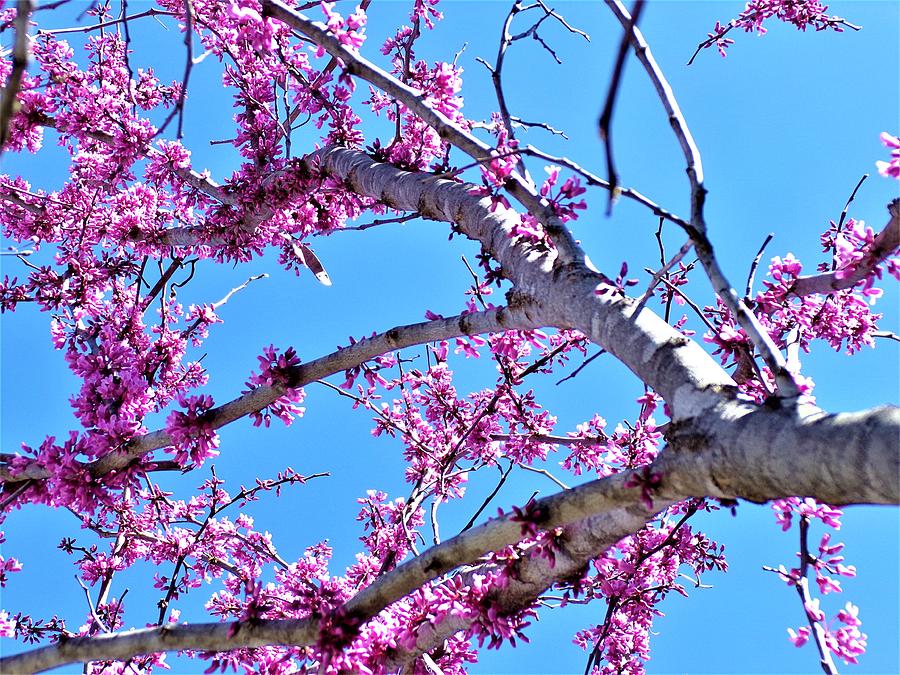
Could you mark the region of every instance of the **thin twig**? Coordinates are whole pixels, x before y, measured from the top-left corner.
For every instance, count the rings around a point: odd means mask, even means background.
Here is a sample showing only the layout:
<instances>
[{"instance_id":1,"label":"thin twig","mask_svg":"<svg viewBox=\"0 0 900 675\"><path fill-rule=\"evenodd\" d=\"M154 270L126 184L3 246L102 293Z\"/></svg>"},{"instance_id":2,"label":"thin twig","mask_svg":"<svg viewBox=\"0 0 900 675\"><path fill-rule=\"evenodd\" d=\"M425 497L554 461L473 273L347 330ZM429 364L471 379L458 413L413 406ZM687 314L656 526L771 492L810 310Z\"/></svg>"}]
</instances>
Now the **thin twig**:
<instances>
[{"instance_id":1,"label":"thin twig","mask_svg":"<svg viewBox=\"0 0 900 675\"><path fill-rule=\"evenodd\" d=\"M386 224L399 223L404 223L414 219L422 217L420 213L411 213L406 215L391 218L377 219L365 224L357 226L347 226L334 230L331 234L335 232L352 231L360 231Z\"/></svg>"},{"instance_id":2,"label":"thin twig","mask_svg":"<svg viewBox=\"0 0 900 675\"><path fill-rule=\"evenodd\" d=\"M588 184L608 190L612 189L609 182L597 176L566 157L553 155L540 150L533 146L529 145L516 151L520 153L535 156L565 167L579 174L586 180ZM630 199L648 208L654 215L674 223L685 229L690 228L690 222L668 211L636 190L629 188L617 188L619 196Z\"/></svg>"},{"instance_id":3,"label":"thin twig","mask_svg":"<svg viewBox=\"0 0 900 675\"><path fill-rule=\"evenodd\" d=\"M157 131L156 136L162 135L176 114L178 119L176 138L181 139L183 135L184 105L189 81L194 62L193 55L193 28L194 14L192 0L183 0L184 4L185 25L183 42L186 50L186 58L178 100L175 106L170 112Z\"/></svg>"},{"instance_id":4,"label":"thin twig","mask_svg":"<svg viewBox=\"0 0 900 675\"><path fill-rule=\"evenodd\" d=\"M769 233L759 249L757 254L751 264L748 275L744 297L749 300L751 296L755 275L756 272L765 250L768 245L774 237L774 233Z\"/></svg>"},{"instance_id":5,"label":"thin twig","mask_svg":"<svg viewBox=\"0 0 900 675\"><path fill-rule=\"evenodd\" d=\"M615 63L604 106L598 121L598 130L605 149L607 172L610 188L607 207L607 216L611 215L613 206L617 198L617 190L619 182L619 177L615 167L613 151L611 128L613 113L618 92L620 88L630 41L631 28L637 24L645 4L644 0L636 0L631 13L630 25L626 30L620 42Z\"/></svg>"},{"instance_id":6,"label":"thin twig","mask_svg":"<svg viewBox=\"0 0 900 675\"><path fill-rule=\"evenodd\" d=\"M95 24L57 29L42 29L37 31L37 35L57 35L75 33L85 33L115 25L146 17L167 16L175 16L174 12L152 8L142 12ZM45 9L47 6L41 5L38 10Z\"/></svg>"},{"instance_id":7,"label":"thin twig","mask_svg":"<svg viewBox=\"0 0 900 675\"><path fill-rule=\"evenodd\" d=\"M523 463L519 463L516 465L525 470L543 475L552 481L563 490L569 490L569 486L554 476L552 473L545 469L536 468Z\"/></svg>"},{"instance_id":8,"label":"thin twig","mask_svg":"<svg viewBox=\"0 0 900 675\"><path fill-rule=\"evenodd\" d=\"M633 312L633 316L637 316L643 308L647 301L653 294L661 279L668 276L669 270L681 261L687 253L691 250L693 243L689 238L668 262L659 270L653 274L650 284L645 292L638 301L636 306Z\"/></svg>"},{"instance_id":9,"label":"thin twig","mask_svg":"<svg viewBox=\"0 0 900 675\"><path fill-rule=\"evenodd\" d=\"M568 380L575 378L584 368L600 356L607 352L602 347L598 352L591 356L586 358L572 373L562 378L555 383L557 386Z\"/></svg>"},{"instance_id":10,"label":"thin twig","mask_svg":"<svg viewBox=\"0 0 900 675\"><path fill-rule=\"evenodd\" d=\"M845 204L840 215L837 229L840 231L848 213L850 205L854 200L858 191L862 185L869 176L867 173L862 175L862 176L853 190Z\"/></svg>"},{"instance_id":11,"label":"thin twig","mask_svg":"<svg viewBox=\"0 0 900 675\"><path fill-rule=\"evenodd\" d=\"M888 331L881 330L877 330L872 333L873 337L889 339L900 342L900 336L892 332Z\"/></svg>"},{"instance_id":12,"label":"thin twig","mask_svg":"<svg viewBox=\"0 0 900 675\"><path fill-rule=\"evenodd\" d=\"M503 472L497 484L468 522L461 530L460 534L472 528L477 519L497 494L507 479L514 466L514 463L510 463L509 467L505 470Z\"/></svg>"}]
</instances>

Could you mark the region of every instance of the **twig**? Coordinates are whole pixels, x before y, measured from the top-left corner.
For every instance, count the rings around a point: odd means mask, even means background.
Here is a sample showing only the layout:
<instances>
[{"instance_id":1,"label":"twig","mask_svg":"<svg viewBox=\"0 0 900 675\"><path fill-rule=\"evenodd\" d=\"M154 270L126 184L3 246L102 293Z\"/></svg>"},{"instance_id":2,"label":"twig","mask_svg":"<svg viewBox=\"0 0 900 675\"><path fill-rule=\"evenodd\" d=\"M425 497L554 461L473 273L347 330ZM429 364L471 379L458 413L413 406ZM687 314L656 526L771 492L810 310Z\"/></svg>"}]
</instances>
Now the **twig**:
<instances>
[{"instance_id":1,"label":"twig","mask_svg":"<svg viewBox=\"0 0 900 675\"><path fill-rule=\"evenodd\" d=\"M607 172L610 188L607 207L607 216L611 215L613 206L616 200L619 177L615 167L612 140L611 127L616 98L620 87L629 46L631 29L638 24L642 12L645 5L644 0L636 0L631 13L630 23L620 42L611 80L608 89L604 106L598 121L598 130L605 149Z\"/></svg>"},{"instance_id":2,"label":"twig","mask_svg":"<svg viewBox=\"0 0 900 675\"><path fill-rule=\"evenodd\" d=\"M95 24L58 29L42 29L37 31L37 35L56 35L74 33L85 33L115 25L146 17L166 16L173 17L176 13L154 8L151 8L142 12ZM46 9L44 4L37 9Z\"/></svg>"},{"instance_id":3,"label":"twig","mask_svg":"<svg viewBox=\"0 0 900 675\"><path fill-rule=\"evenodd\" d=\"M862 175L862 176L853 190L845 204L840 215L837 229L840 230L842 227L848 213L850 205L854 200L858 191L862 185L869 176L867 173Z\"/></svg>"},{"instance_id":4,"label":"twig","mask_svg":"<svg viewBox=\"0 0 900 675\"><path fill-rule=\"evenodd\" d=\"M167 116L154 136L162 135L176 114L178 119L176 138L180 140L183 136L184 105L189 81L194 62L193 57L193 22L194 16L192 0L183 0L184 4L185 25L183 42L186 50L186 57L181 86L177 103Z\"/></svg>"},{"instance_id":5,"label":"twig","mask_svg":"<svg viewBox=\"0 0 900 675\"><path fill-rule=\"evenodd\" d=\"M569 136L564 132L555 128L546 122L532 122L524 120L511 114L510 119L513 126L520 126L526 128L541 128L547 131L553 135L557 135L569 141Z\"/></svg>"},{"instance_id":6,"label":"twig","mask_svg":"<svg viewBox=\"0 0 900 675\"><path fill-rule=\"evenodd\" d=\"M669 289L671 291L678 294L695 312L704 322L711 331L715 334L718 332L714 325L710 321L703 313L699 306L693 301L682 291L678 287L674 285L665 278L661 278L660 281L666 285Z\"/></svg>"},{"instance_id":7,"label":"twig","mask_svg":"<svg viewBox=\"0 0 900 675\"><path fill-rule=\"evenodd\" d=\"M548 470L537 468L523 463L519 463L516 465L525 470L543 475L547 477L563 490L569 490L570 488L563 482L557 478L550 472Z\"/></svg>"},{"instance_id":8,"label":"twig","mask_svg":"<svg viewBox=\"0 0 900 675\"><path fill-rule=\"evenodd\" d=\"M470 519L460 532L460 534L472 528L472 527L477 519L497 494L506 481L514 466L514 463L510 463L509 467L503 471L497 484L491 492L485 499L482 504Z\"/></svg>"},{"instance_id":9,"label":"twig","mask_svg":"<svg viewBox=\"0 0 900 675\"><path fill-rule=\"evenodd\" d=\"M759 249L757 254L751 264L748 275L744 297L749 300L751 296L755 275L756 272L765 250L768 245L774 237L774 233L769 233Z\"/></svg>"},{"instance_id":10,"label":"twig","mask_svg":"<svg viewBox=\"0 0 900 675\"><path fill-rule=\"evenodd\" d=\"M879 330L872 333L873 337L889 339L900 342L900 336L892 332L888 331Z\"/></svg>"},{"instance_id":11,"label":"twig","mask_svg":"<svg viewBox=\"0 0 900 675\"><path fill-rule=\"evenodd\" d=\"M584 368L600 356L607 352L602 347L598 352L591 356L586 358L572 373L562 378L555 383L557 386L568 380L575 378Z\"/></svg>"},{"instance_id":12,"label":"twig","mask_svg":"<svg viewBox=\"0 0 900 675\"><path fill-rule=\"evenodd\" d=\"M357 226L346 226L333 231L331 234L335 232L352 231L360 231L386 224L399 223L404 223L416 218L423 217L418 212L392 218L376 219L371 222Z\"/></svg>"},{"instance_id":13,"label":"twig","mask_svg":"<svg viewBox=\"0 0 900 675\"><path fill-rule=\"evenodd\" d=\"M538 157L570 169L585 178L588 184L608 190L612 189L611 184L607 181L597 176L566 157L552 155L542 151L533 146L529 145L522 148L518 148L517 152ZM683 218L671 213L637 191L632 188L617 188L619 196L630 199L650 209L654 215L674 223L685 229L689 228L690 224Z\"/></svg>"},{"instance_id":14,"label":"twig","mask_svg":"<svg viewBox=\"0 0 900 675\"><path fill-rule=\"evenodd\" d=\"M668 275L669 270L682 260L687 253L691 250L693 243L689 238L681 247L677 253L659 270L653 274L650 284L645 292L638 301L632 315L637 316L643 308L648 299L652 296L655 289L663 277Z\"/></svg>"},{"instance_id":15,"label":"twig","mask_svg":"<svg viewBox=\"0 0 900 675\"><path fill-rule=\"evenodd\" d=\"M90 595L90 591L80 578L76 574L75 579L84 592L89 608L91 616L95 623L106 635L112 632L100 618Z\"/></svg>"}]
</instances>

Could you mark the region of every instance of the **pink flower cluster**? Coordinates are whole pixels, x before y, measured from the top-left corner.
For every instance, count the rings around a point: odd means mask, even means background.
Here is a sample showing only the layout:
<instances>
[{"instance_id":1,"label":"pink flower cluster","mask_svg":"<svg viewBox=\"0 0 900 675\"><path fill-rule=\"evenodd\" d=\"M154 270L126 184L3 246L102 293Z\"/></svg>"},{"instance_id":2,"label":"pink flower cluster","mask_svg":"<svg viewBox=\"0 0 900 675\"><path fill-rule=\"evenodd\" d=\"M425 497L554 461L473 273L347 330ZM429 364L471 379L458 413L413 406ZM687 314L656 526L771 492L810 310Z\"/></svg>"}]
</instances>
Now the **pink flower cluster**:
<instances>
[{"instance_id":1,"label":"pink flower cluster","mask_svg":"<svg viewBox=\"0 0 900 675\"><path fill-rule=\"evenodd\" d=\"M687 502L671 509L660 521L623 540L592 563L583 578L576 581L564 591L562 603L582 603L601 598L607 605L606 619L601 623L579 632L573 642L589 653L590 673L606 675L624 672L638 674L644 673L643 663L649 659L651 632L654 618L663 614L656 606L672 591L684 595L688 594L680 579L695 577L699 585L700 575L712 570L727 571L723 547L684 524L686 518L699 510L712 510L716 508L703 502Z\"/></svg>"},{"instance_id":2,"label":"pink flower cluster","mask_svg":"<svg viewBox=\"0 0 900 675\"><path fill-rule=\"evenodd\" d=\"M768 30L762 25L768 20L774 18L794 26L801 31L811 28L817 31L830 29L841 33L847 24L841 17L828 15L828 7L817 0L750 0L743 11L734 19L724 25L717 21L713 31L708 34L708 39L702 47L707 48L715 45L722 56L726 56L728 47L735 42L725 36L732 28L739 28L747 32L754 32L763 36Z\"/></svg>"},{"instance_id":3,"label":"pink flower cluster","mask_svg":"<svg viewBox=\"0 0 900 675\"><path fill-rule=\"evenodd\" d=\"M273 345L264 348L263 354L257 357L260 365L260 372L252 374L245 384L249 387L243 393L247 393L261 386L275 389L283 393L263 410L251 412L254 425L269 427L273 415L289 426L295 418L303 415L306 409L299 405L305 398L305 392L294 385L297 369L301 361L292 346L280 354Z\"/></svg>"},{"instance_id":4,"label":"pink flower cluster","mask_svg":"<svg viewBox=\"0 0 900 675\"><path fill-rule=\"evenodd\" d=\"M172 411L166 421L166 429L172 440L175 460L181 467L186 467L191 463L198 467L202 465L205 460L218 455L219 439L208 413L213 407L213 398L208 395L199 396L179 397L179 403L186 411Z\"/></svg>"},{"instance_id":5,"label":"pink flower cluster","mask_svg":"<svg viewBox=\"0 0 900 675\"><path fill-rule=\"evenodd\" d=\"M858 608L849 602L838 612L837 621L844 625L834 629L834 622L826 623L826 614L820 607L820 598L813 597L803 604L810 625L788 630L789 638L797 647L803 646L812 636L814 626L821 630L825 647L846 662L856 664L859 656L865 653L867 636L859 630ZM856 577L856 566L844 564L843 543L831 543L831 533L825 532L820 539L817 556L807 552L805 544L799 554L800 566L788 570L782 565L775 571L790 587L805 583L806 569L812 568L821 595L843 592L840 581L834 577ZM806 528L810 522L821 521L825 526L840 530L842 511L811 499L789 498L775 501L772 505L777 521L784 531L790 530L794 514L799 516L802 522L801 536L806 537Z\"/></svg>"}]
</instances>

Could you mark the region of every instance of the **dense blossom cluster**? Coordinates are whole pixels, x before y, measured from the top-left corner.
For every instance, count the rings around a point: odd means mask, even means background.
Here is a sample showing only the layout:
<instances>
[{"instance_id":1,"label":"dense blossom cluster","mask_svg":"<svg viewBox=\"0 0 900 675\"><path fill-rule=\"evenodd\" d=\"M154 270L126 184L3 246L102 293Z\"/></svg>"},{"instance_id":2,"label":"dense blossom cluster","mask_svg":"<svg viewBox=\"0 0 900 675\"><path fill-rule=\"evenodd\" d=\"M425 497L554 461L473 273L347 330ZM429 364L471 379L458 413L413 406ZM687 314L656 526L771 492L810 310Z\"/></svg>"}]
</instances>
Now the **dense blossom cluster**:
<instances>
[{"instance_id":1,"label":"dense blossom cluster","mask_svg":"<svg viewBox=\"0 0 900 675\"><path fill-rule=\"evenodd\" d=\"M688 525L689 517L720 506L700 498L676 503L524 608L508 612L501 599L522 581L523 560L538 560L551 570L568 557L563 529L546 527L545 513L533 500L498 515L520 527L520 541L430 581L363 621L343 606L420 551L430 519L436 545L438 508L465 496L473 474L497 469L504 480L514 468L540 472L564 488L555 471L601 479L622 474L636 501L652 514L663 476L651 467L661 448L668 411L661 396L648 389L634 402L634 418L609 422L598 414L568 430L543 406L528 377L557 372L587 355L588 337L576 330L512 330L437 340L413 363L391 350L347 368L339 390L373 420L372 436L397 439L410 492L398 497L373 489L357 500L361 550L343 571L333 569L329 542L315 543L294 561L282 558L270 535L242 510L248 503L312 479L289 469L230 493L214 471L224 413L202 389L207 381L200 354L226 300L184 306L178 296L204 264L253 260L273 248L285 269L329 279L308 241L339 230L364 213L385 215L394 205L361 195L323 170L315 152L301 159L292 153L291 141L308 121L316 144L366 147L375 160L461 182L443 135L406 105L374 87L361 97L343 62L273 18L258 0L161 0L153 16L189 34L218 63L223 85L233 94L236 170L220 183L196 168L176 129L189 96L190 80L163 82L151 68L134 68L125 30L89 31L72 45L56 31L41 31L30 43L34 67L23 75L4 152L35 153L54 143L69 159L67 179L53 190L17 176L0 175L0 226L6 238L33 249L34 259L20 254L23 272L0 281L0 313L30 302L49 314L51 340L80 384L70 403L79 428L61 439L49 436L2 458L4 487L0 519L30 503L54 506L71 513L83 532L59 543L98 602L76 621L0 611L0 636L30 643L100 635L138 623L111 589L115 575L152 565L158 612L152 625L178 624L183 596L207 592L205 610L218 620L304 619L315 622L318 639L306 647L270 646L190 655L209 660L209 671L371 673L386 671L464 673L480 649L528 639L526 630L542 606L604 602L606 619L576 634L593 674L642 673L660 604L670 592L688 593L681 579L727 569L723 547ZM789 253L772 260L763 290L746 300L780 350L807 349L815 339L852 354L872 344L880 315L872 312L884 271L900 279L900 262L878 250L874 231L852 218L831 224L820 240L830 259L816 271L850 283L830 293L796 293L803 266ZM456 63L418 59L415 42L441 19L437 0L413 0L408 22L382 43L392 75L457 127L470 132L477 125L462 113L462 70ZM304 413L303 368L296 349L265 346L238 402L269 396L265 403L236 415L268 428L273 416L288 424ZM771 372L758 366L753 343L722 302L701 311L707 341L748 397L763 402L773 394ZM737 20L709 36L723 54L733 26L764 33L763 22L774 17L798 26L840 30L843 22L814 1L753 0ZM490 200L493 212L512 209L504 193L522 158L520 145L496 112L488 125L493 147L471 192ZM852 663L866 650L857 608L849 601L830 624L814 598L804 604L811 625L790 630L791 641L801 646L818 626L831 652ZM842 591L838 578L856 575L828 534L797 568L776 570L785 583L798 587L811 567L821 595ZM581 177L552 164L536 193L559 223L572 223L586 207ZM348 13L322 1L324 25L343 47L356 54L365 43L368 1ZM505 278L498 261L484 249L460 319L496 309L490 300ZM538 256L556 248L543 220L525 211L503 241ZM841 511L811 500L787 499L774 504L779 524L790 530L793 517L839 528ZM453 367L469 359L491 361L497 379L479 391L459 391ZM153 481L161 468L187 471L210 472L191 497L180 499ZM88 672L114 673L168 668L164 654L88 665ZM689 266L680 262L661 289L663 304L686 304ZM623 262L617 275L594 291L603 301L621 301L637 283ZM462 626L429 653L420 656L419 637L444 621ZM390 123L387 136L363 135L357 104ZM900 140L884 133L892 161L878 163L882 175L900 177ZM98 24L120 25L109 3L94 3L85 13ZM22 567L16 558L0 556L0 588ZM790 364L807 401L813 390L794 359ZM13 26L17 10L0 8L0 25ZM0 79L6 81L15 66L0 58ZM688 336L687 315L673 324Z\"/></svg>"}]
</instances>

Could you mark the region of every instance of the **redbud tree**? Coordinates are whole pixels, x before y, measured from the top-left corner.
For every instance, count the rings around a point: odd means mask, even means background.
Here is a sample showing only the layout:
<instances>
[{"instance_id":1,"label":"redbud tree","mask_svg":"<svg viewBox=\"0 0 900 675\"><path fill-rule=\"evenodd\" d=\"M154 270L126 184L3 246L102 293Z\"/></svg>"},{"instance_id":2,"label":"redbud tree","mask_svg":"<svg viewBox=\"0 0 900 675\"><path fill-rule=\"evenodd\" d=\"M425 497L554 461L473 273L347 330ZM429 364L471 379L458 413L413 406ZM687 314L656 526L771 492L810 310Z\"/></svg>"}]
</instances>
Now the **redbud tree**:
<instances>
[{"instance_id":1,"label":"redbud tree","mask_svg":"<svg viewBox=\"0 0 900 675\"><path fill-rule=\"evenodd\" d=\"M854 598L832 601L857 571L837 533L845 505L900 504L900 409L886 405L855 412L822 410L805 363L819 349L852 356L899 340L882 322L878 301L900 275L900 203L868 198L867 184L900 179L900 140L886 129L867 166L878 173L833 196L834 218L805 229L806 242L764 239L735 266L717 253L728 226L712 216L702 153L666 71L756 48L749 35L787 24L807 33L795 39L865 39L865 30L813 0L753 0L730 21L710 20L698 36L666 35L685 52L682 62L661 65L640 26L647 7L608 0L590 8L616 28L616 40L603 46L544 0L510 2L491 53L466 54L463 38L442 32L442 12L479 13L474 3L407 0L401 25L375 41L369 24L402 5L362 0L359 5L291 0L161 0L155 5L114 0L77 3L16 1L2 6L0 223L5 241L0 302L4 324L36 314L69 372L71 421L63 434L42 428L39 415L0 457L0 523L38 512L69 519L63 541L33 543L64 557L78 585L52 582L82 599L78 609L0 607L1 671L32 672L78 663L89 673L150 672L194 661L192 671L291 673L461 673L476 668L480 651L540 638L537 616L585 604L592 618L572 636L589 673L643 673L665 598L698 593L703 581L728 570L724 547L698 528L698 522L741 515L742 502L771 503L774 536L789 531L799 553L760 572L795 603L797 621L779 628L827 674L862 658L868 643ZM328 399L403 462L382 486L376 455L356 455L352 468L365 483L345 524L357 549L340 562L314 522L336 507L326 496L302 515L276 506L331 480L328 463L353 450L335 442L341 428L298 451L287 442ZM610 64L606 80L555 92L558 107L589 98L597 115L576 125L590 161L550 119L529 116L520 73L536 55L557 62L570 41ZM241 350L216 338L234 303L275 282L290 290L279 316L296 337L271 345L266 326L249 318L256 359L220 371L206 364ZM629 113L626 82L649 91L663 130L652 142L672 150L643 163L673 177L666 203L650 192L615 129ZM388 281L400 258L452 259L465 280L447 303L411 301L435 276ZM311 316L304 297L331 292L331 283L363 286L380 313L399 305L400 326L353 324L364 308L332 306ZM397 247L379 262L385 278L358 278L335 258L365 259L368 235L394 231ZM350 338L335 349L311 353L303 334L337 321ZM0 555L0 585L10 587L27 574L11 545ZM403 247L418 227L439 231L440 244L421 251ZM570 405L591 410L578 420L546 406L578 388ZM604 363L620 364L626 387L597 375ZM471 90L489 104L484 115L463 105ZM212 87L232 108L214 121ZM266 523L252 515L263 501L275 505ZM227 271L244 276L234 288L218 286ZM604 228L601 251L581 245ZM801 247L819 251L816 260L793 255Z\"/></svg>"}]
</instances>

